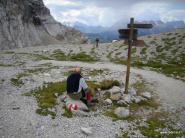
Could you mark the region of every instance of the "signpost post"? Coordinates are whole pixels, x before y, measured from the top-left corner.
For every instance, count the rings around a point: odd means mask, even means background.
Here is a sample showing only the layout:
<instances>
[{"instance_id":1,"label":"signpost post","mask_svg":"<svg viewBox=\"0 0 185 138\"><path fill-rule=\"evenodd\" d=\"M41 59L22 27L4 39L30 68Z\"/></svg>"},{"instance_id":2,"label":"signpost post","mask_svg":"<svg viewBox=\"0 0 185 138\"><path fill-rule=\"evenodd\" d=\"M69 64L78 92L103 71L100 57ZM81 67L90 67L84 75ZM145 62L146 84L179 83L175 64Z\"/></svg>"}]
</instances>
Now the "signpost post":
<instances>
[{"instance_id":1,"label":"signpost post","mask_svg":"<svg viewBox=\"0 0 185 138\"><path fill-rule=\"evenodd\" d=\"M133 45L137 46L139 44L144 44L144 41L140 40L137 40L137 31L138 33L137 29L134 28L138 28L149 29L153 27L153 25L151 24L134 24L134 18L131 18L130 21L130 25L129 23L127 27L130 29L121 29L118 31L120 34L120 38L123 39L128 40L128 51L127 66L126 76L125 87L125 93L128 94L129 81L130 75L131 57L131 50Z\"/></svg>"}]
</instances>

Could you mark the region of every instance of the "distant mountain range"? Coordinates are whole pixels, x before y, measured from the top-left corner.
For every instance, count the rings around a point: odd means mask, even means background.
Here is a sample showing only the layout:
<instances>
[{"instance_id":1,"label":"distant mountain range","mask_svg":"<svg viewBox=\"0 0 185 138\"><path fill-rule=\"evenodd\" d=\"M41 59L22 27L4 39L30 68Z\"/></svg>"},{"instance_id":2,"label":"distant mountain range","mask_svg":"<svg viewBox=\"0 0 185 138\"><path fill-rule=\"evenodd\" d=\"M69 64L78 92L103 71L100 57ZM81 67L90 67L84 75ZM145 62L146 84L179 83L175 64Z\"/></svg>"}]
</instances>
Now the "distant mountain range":
<instances>
[{"instance_id":1,"label":"distant mountain range","mask_svg":"<svg viewBox=\"0 0 185 138\"><path fill-rule=\"evenodd\" d=\"M117 22L110 27L95 26L91 26L78 22L75 23L73 27L78 30L79 30L85 34L91 41L94 41L97 37L100 38L101 42L111 42L112 40L119 39L118 29L125 28L126 28L127 24L128 23L124 20L121 20ZM153 24L154 27L151 29L139 29L139 36L149 35L153 34L157 34L167 32L173 31L174 29L181 28L185 28L185 22L183 21L176 21L166 22L166 23L159 20L157 21L144 21L140 22L136 21L138 23L148 23Z\"/></svg>"}]
</instances>

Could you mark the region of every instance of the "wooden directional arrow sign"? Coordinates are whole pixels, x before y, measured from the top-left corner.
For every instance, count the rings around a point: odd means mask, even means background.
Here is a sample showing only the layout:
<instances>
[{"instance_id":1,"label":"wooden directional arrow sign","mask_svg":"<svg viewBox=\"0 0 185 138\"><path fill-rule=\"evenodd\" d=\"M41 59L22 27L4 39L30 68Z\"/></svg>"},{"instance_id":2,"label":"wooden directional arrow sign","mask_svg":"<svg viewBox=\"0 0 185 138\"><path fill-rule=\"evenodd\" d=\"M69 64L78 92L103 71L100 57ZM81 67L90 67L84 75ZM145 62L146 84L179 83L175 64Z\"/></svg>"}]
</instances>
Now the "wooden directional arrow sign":
<instances>
[{"instance_id":1,"label":"wooden directional arrow sign","mask_svg":"<svg viewBox=\"0 0 185 138\"><path fill-rule=\"evenodd\" d=\"M133 24L134 28L138 28L149 29L153 27L153 25L151 24L134 24L134 26ZM129 28L131 28L131 25L129 24L126 26Z\"/></svg>"},{"instance_id":2,"label":"wooden directional arrow sign","mask_svg":"<svg viewBox=\"0 0 185 138\"><path fill-rule=\"evenodd\" d=\"M119 29L118 31L120 35L119 37L120 39L124 39L128 40L130 35L130 29ZM137 38L138 30L136 29L134 29L133 34L133 40L137 40Z\"/></svg>"},{"instance_id":3,"label":"wooden directional arrow sign","mask_svg":"<svg viewBox=\"0 0 185 138\"><path fill-rule=\"evenodd\" d=\"M141 47L146 45L144 41L145 40L135 40L132 42L132 46ZM128 45L128 40L126 40L125 39L124 44Z\"/></svg>"}]
</instances>

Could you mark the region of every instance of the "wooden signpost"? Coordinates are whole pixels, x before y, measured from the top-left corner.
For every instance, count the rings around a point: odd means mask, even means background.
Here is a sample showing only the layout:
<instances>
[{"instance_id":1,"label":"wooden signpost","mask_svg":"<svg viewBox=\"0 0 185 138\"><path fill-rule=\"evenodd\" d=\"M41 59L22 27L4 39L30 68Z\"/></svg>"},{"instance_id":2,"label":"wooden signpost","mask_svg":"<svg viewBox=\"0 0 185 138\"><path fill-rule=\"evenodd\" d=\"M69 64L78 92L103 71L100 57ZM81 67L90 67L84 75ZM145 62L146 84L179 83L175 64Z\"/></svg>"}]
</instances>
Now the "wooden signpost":
<instances>
[{"instance_id":1,"label":"wooden signpost","mask_svg":"<svg viewBox=\"0 0 185 138\"><path fill-rule=\"evenodd\" d=\"M151 24L134 24L134 18L131 18L130 21L130 25L129 23L127 27L130 29L119 29L118 31L120 35L121 40L122 39L125 39L128 44L128 51L127 66L126 76L125 87L125 92L127 95L128 91L129 81L130 73L131 57L131 50L133 45L135 45L135 46L144 44L144 41L142 40L137 40L137 38L138 30L134 28L138 28L147 29L151 28L154 26Z\"/></svg>"}]
</instances>

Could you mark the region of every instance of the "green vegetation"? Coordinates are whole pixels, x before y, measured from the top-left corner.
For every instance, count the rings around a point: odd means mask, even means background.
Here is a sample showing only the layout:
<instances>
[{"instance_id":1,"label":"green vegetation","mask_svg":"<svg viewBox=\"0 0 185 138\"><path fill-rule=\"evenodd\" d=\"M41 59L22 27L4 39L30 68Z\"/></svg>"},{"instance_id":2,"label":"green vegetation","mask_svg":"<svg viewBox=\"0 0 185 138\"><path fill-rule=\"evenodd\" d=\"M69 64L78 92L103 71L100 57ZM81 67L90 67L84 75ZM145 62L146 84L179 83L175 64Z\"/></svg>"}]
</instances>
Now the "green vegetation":
<instances>
[{"instance_id":1,"label":"green vegetation","mask_svg":"<svg viewBox=\"0 0 185 138\"><path fill-rule=\"evenodd\" d=\"M142 48L142 49L140 53L142 55L146 54L147 47L146 47Z\"/></svg>"},{"instance_id":2,"label":"green vegetation","mask_svg":"<svg viewBox=\"0 0 185 138\"><path fill-rule=\"evenodd\" d=\"M66 89L66 82L64 81L62 82L48 83L43 85L43 86L36 89L28 93L25 93L24 96L34 96L36 99L39 107L40 108L36 110L36 114L37 112L38 114L46 116L47 115L51 115L53 119L55 115L55 113L51 111L48 110L52 108L56 105L56 98L55 94L57 93L59 95L63 94L63 93Z\"/></svg>"},{"instance_id":3,"label":"green vegetation","mask_svg":"<svg viewBox=\"0 0 185 138\"><path fill-rule=\"evenodd\" d=\"M13 65L7 64L5 64L0 62L0 67L9 67Z\"/></svg>"},{"instance_id":4,"label":"green vegetation","mask_svg":"<svg viewBox=\"0 0 185 138\"><path fill-rule=\"evenodd\" d=\"M65 61L78 61L89 62L93 62L98 60L97 57L92 57L84 52L82 52L75 54L69 54L66 56L64 52L60 50L55 50L51 56L54 60Z\"/></svg>"},{"instance_id":5,"label":"green vegetation","mask_svg":"<svg viewBox=\"0 0 185 138\"><path fill-rule=\"evenodd\" d=\"M139 96L142 92L147 91L151 91L151 87L150 89L149 85L146 81L142 80L138 81L134 82L136 83L131 84L131 87L135 88L136 91Z\"/></svg>"},{"instance_id":6,"label":"green vegetation","mask_svg":"<svg viewBox=\"0 0 185 138\"><path fill-rule=\"evenodd\" d=\"M12 51L4 51L3 54L14 54L16 52Z\"/></svg>"},{"instance_id":7,"label":"green vegetation","mask_svg":"<svg viewBox=\"0 0 185 138\"><path fill-rule=\"evenodd\" d=\"M94 76L101 75L104 71L100 69L100 70L95 69L91 71L87 74L90 76Z\"/></svg>"},{"instance_id":8,"label":"green vegetation","mask_svg":"<svg viewBox=\"0 0 185 138\"><path fill-rule=\"evenodd\" d=\"M22 82L23 81L17 78L11 78L11 80L10 80L12 85L19 87L20 87L25 84Z\"/></svg>"},{"instance_id":9,"label":"green vegetation","mask_svg":"<svg viewBox=\"0 0 185 138\"><path fill-rule=\"evenodd\" d=\"M99 60L95 57L91 57L91 56L86 54L85 52L81 52L81 53L71 55L70 60L75 61L80 61L89 62L93 62Z\"/></svg>"},{"instance_id":10,"label":"green vegetation","mask_svg":"<svg viewBox=\"0 0 185 138\"><path fill-rule=\"evenodd\" d=\"M167 137L169 138L180 137L184 136L184 133L182 131L173 129L165 125L165 122L160 119L151 118L147 120L148 127L140 126L139 129L143 135L150 138L154 138ZM170 133L166 133L161 130L164 128L168 128L168 132Z\"/></svg>"},{"instance_id":11,"label":"green vegetation","mask_svg":"<svg viewBox=\"0 0 185 138\"><path fill-rule=\"evenodd\" d=\"M65 108L65 112L61 115L64 116L68 118L72 118L73 116L72 112L69 110L69 109Z\"/></svg>"}]
</instances>

